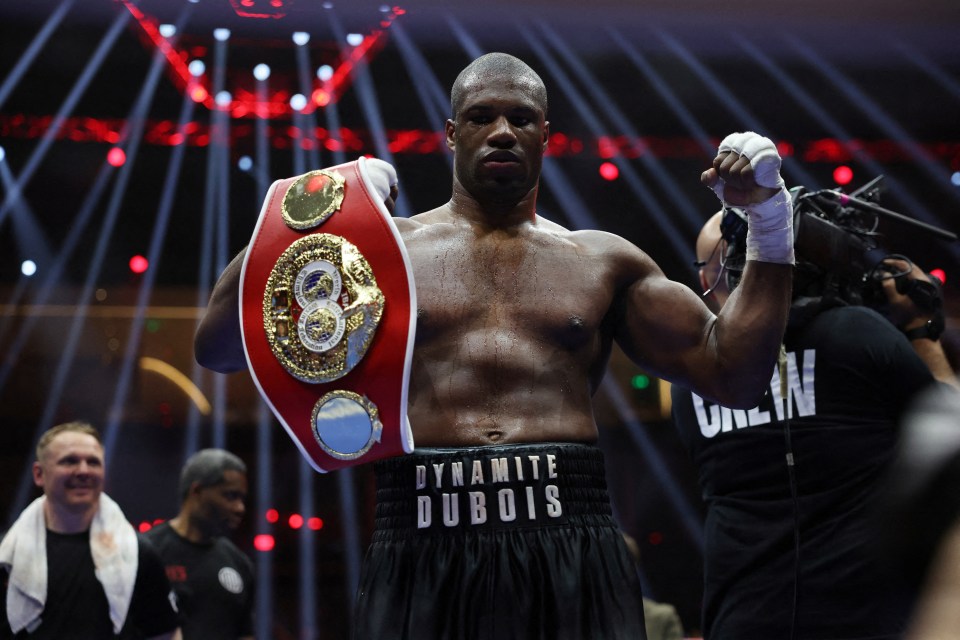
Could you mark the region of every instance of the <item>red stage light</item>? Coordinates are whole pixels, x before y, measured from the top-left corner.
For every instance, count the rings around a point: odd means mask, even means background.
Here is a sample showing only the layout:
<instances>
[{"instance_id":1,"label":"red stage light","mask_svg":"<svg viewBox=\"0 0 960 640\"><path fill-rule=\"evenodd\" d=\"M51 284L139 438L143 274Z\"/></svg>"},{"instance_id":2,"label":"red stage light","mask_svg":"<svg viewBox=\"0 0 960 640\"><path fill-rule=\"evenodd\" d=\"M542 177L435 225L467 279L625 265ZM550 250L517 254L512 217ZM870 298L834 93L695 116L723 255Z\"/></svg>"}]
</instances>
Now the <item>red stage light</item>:
<instances>
[{"instance_id":1,"label":"red stage light","mask_svg":"<svg viewBox=\"0 0 960 640\"><path fill-rule=\"evenodd\" d=\"M235 12L239 17L244 18L264 19L265 18L283 18L286 14L286 9L294 0L253 0L229 0Z\"/></svg>"},{"instance_id":2,"label":"red stage light","mask_svg":"<svg viewBox=\"0 0 960 640\"><path fill-rule=\"evenodd\" d=\"M142 274L149 268L149 264L146 258L140 255L134 255L129 262L129 267L132 272L136 274Z\"/></svg>"},{"instance_id":3,"label":"red stage light","mask_svg":"<svg viewBox=\"0 0 960 640\"><path fill-rule=\"evenodd\" d=\"M322 519L318 517L312 517L308 519L307 524L310 529L316 531L322 529L324 525L324 523Z\"/></svg>"},{"instance_id":4,"label":"red stage light","mask_svg":"<svg viewBox=\"0 0 960 640\"><path fill-rule=\"evenodd\" d=\"M114 167L120 167L125 163L126 157L125 153L120 147L112 147L107 155L107 162Z\"/></svg>"},{"instance_id":5,"label":"red stage light","mask_svg":"<svg viewBox=\"0 0 960 640\"><path fill-rule=\"evenodd\" d=\"M784 141L780 141L776 144L779 155L783 158L793 156L795 152L793 144L789 142Z\"/></svg>"},{"instance_id":6,"label":"red stage light","mask_svg":"<svg viewBox=\"0 0 960 640\"><path fill-rule=\"evenodd\" d=\"M138 529L140 533L144 533L148 531L152 528L152 526L149 522L143 521L138 525Z\"/></svg>"},{"instance_id":7,"label":"red stage light","mask_svg":"<svg viewBox=\"0 0 960 640\"><path fill-rule=\"evenodd\" d=\"M937 268L929 272L931 276L939 280L941 284L945 284L946 280L946 274L944 270Z\"/></svg>"},{"instance_id":8,"label":"red stage light","mask_svg":"<svg viewBox=\"0 0 960 640\"><path fill-rule=\"evenodd\" d=\"M263 552L272 551L275 545L275 540L273 536L269 534L260 534L256 536L255 535L253 543L256 550Z\"/></svg>"},{"instance_id":9,"label":"red stage light","mask_svg":"<svg viewBox=\"0 0 960 640\"><path fill-rule=\"evenodd\" d=\"M616 180L619 176L619 168L613 163L609 162L605 162L600 165L599 172L604 179L609 181Z\"/></svg>"},{"instance_id":10,"label":"red stage light","mask_svg":"<svg viewBox=\"0 0 960 640\"><path fill-rule=\"evenodd\" d=\"M279 518L279 512L275 509L268 509L265 514L266 521L270 523L274 523L278 522Z\"/></svg>"},{"instance_id":11,"label":"red stage light","mask_svg":"<svg viewBox=\"0 0 960 640\"><path fill-rule=\"evenodd\" d=\"M850 183L853 178L853 172L851 168L845 165L841 165L836 168L833 173L833 180L839 185L845 185Z\"/></svg>"},{"instance_id":12,"label":"red stage light","mask_svg":"<svg viewBox=\"0 0 960 640\"><path fill-rule=\"evenodd\" d=\"M289 526L293 529L299 529L303 526L304 522L303 517L299 514L293 514L289 517L288 522Z\"/></svg>"}]
</instances>

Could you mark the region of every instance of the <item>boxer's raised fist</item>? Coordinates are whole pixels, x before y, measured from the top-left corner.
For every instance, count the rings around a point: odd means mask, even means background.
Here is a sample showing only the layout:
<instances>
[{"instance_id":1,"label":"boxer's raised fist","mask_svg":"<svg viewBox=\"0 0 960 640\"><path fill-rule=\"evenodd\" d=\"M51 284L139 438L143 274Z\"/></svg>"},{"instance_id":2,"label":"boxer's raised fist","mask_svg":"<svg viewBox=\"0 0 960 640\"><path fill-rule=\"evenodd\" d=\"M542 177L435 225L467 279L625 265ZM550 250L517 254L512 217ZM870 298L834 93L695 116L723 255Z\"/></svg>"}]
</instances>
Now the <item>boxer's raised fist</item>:
<instances>
[{"instance_id":1,"label":"boxer's raised fist","mask_svg":"<svg viewBox=\"0 0 960 640\"><path fill-rule=\"evenodd\" d=\"M780 175L781 159L773 142L769 139L752 132L729 134L721 143L711 168L702 174L701 181L712 189L725 204L737 206L747 206L760 203L770 199L784 187L784 182Z\"/></svg>"}]
</instances>

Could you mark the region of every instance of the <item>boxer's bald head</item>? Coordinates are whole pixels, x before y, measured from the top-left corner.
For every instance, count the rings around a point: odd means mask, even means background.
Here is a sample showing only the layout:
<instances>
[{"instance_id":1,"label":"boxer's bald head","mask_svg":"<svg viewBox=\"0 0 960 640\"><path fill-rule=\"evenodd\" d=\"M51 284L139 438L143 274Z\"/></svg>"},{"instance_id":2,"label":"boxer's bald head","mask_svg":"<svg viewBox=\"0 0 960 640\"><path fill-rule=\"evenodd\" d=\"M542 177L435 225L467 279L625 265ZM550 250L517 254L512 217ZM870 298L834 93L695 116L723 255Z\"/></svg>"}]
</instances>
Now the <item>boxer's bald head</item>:
<instances>
[{"instance_id":1,"label":"boxer's bald head","mask_svg":"<svg viewBox=\"0 0 960 640\"><path fill-rule=\"evenodd\" d=\"M466 96L470 91L488 84L495 79L509 79L512 84L525 88L532 97L545 116L547 112L547 94L545 86L539 75L523 61L511 55L503 53L489 53L476 59L460 72L451 89L451 100L452 118L456 119L457 115L462 107Z\"/></svg>"}]
</instances>

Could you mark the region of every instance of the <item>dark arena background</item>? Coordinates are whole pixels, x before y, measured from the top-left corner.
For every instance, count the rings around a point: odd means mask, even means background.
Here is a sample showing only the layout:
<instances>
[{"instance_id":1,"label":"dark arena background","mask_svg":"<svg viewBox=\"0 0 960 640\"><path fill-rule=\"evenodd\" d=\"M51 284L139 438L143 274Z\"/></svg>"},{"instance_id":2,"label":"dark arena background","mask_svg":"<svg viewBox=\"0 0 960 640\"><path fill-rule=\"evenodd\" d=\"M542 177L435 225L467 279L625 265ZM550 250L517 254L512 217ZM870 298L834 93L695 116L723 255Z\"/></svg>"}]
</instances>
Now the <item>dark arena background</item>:
<instances>
[{"instance_id":1,"label":"dark arena background","mask_svg":"<svg viewBox=\"0 0 960 640\"><path fill-rule=\"evenodd\" d=\"M360 561L371 532L374 494L369 467L317 475L261 401L248 374L217 375L196 366L191 352L194 329L218 273L249 239L267 188L273 180L370 154L394 163L400 176L399 216L440 206L450 195L451 157L442 140L451 84L461 68L482 52L505 51L519 56L541 74L549 90L551 137L541 185L541 215L569 227L602 229L622 235L652 255L669 277L696 288L692 246L702 222L719 207L714 195L698 183L721 138L731 131L757 130L779 144L788 185L851 191L883 175L882 207L954 233L960 226L960 5L956 0L873 1L539 0L413 0L403 5L347 0L4 0L0 5L0 413L0 484L7 527L36 492L29 474L38 433L63 420L88 419L105 433L109 492L141 531L177 513L176 476L186 455L205 445L229 448L250 464L248 514L234 541L256 560L258 638L346 638ZM677 606L688 636L699 635L702 511L695 475L672 428L667 386L615 354L598 395L597 417L617 519L640 544L645 595ZM948 319L944 343L955 368L960 354L960 244L883 217L884 246L943 276Z\"/></svg>"}]
</instances>

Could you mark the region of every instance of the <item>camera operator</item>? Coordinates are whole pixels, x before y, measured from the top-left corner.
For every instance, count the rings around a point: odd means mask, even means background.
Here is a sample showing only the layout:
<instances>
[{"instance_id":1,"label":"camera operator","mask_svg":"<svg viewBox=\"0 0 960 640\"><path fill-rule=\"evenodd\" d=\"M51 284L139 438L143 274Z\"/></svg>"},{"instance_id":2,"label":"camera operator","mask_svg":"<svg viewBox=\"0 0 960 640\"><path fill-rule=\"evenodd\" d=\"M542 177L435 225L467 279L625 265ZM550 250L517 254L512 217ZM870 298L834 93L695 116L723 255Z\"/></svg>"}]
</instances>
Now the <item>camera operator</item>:
<instances>
[{"instance_id":1,"label":"camera operator","mask_svg":"<svg viewBox=\"0 0 960 640\"><path fill-rule=\"evenodd\" d=\"M872 536L868 515L875 486L894 454L898 415L914 394L934 383L934 376L952 379L945 355L939 345L934 305L919 305L909 293L913 281L924 281L923 292L936 291L922 271L904 260L885 260L877 289L885 295L885 317L870 307L843 301L844 283L824 283L822 271L805 262L798 242L791 318L784 339L785 349L762 404L748 411L725 409L682 388L673 387L674 421L684 444L697 466L703 499L707 502L702 632L708 640L896 638L905 629L907 613L887 584L865 542ZM730 211L721 234L722 211L708 221L696 242L700 279L708 304L719 310L737 282L724 271L735 262L728 249L736 219ZM911 332L912 341L898 327Z\"/></svg>"},{"instance_id":2,"label":"camera operator","mask_svg":"<svg viewBox=\"0 0 960 640\"><path fill-rule=\"evenodd\" d=\"M901 293L894 277L885 277L881 282L888 301L881 309L886 317L910 339L911 345L928 366L936 379L954 386L959 386L957 378L950 365L938 337L944 329L942 316L936 318L936 312L918 307L907 293ZM935 286L935 282L916 265L908 261L897 258L889 258L883 262L891 267L898 273L907 273L907 282L921 283L925 282Z\"/></svg>"}]
</instances>

